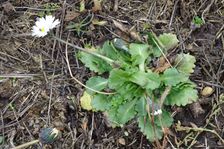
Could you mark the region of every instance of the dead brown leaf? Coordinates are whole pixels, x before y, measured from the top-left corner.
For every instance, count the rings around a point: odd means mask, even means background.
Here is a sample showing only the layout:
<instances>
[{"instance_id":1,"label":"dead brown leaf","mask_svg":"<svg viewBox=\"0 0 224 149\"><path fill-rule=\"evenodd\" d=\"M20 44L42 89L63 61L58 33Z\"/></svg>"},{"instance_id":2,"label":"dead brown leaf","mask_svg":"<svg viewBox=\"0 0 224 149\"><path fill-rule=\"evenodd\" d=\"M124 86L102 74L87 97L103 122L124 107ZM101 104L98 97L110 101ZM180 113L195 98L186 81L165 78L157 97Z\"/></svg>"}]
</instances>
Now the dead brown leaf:
<instances>
[{"instance_id":1,"label":"dead brown leaf","mask_svg":"<svg viewBox=\"0 0 224 149\"><path fill-rule=\"evenodd\" d=\"M11 80L8 79L4 81L5 82L0 83L0 87L1 85L0 90L0 97L2 97L6 98L10 97L11 92L12 94L13 85Z\"/></svg>"},{"instance_id":2,"label":"dead brown leaf","mask_svg":"<svg viewBox=\"0 0 224 149\"><path fill-rule=\"evenodd\" d=\"M84 118L82 122L81 126L84 131L87 131L88 125L88 119L86 118Z\"/></svg>"},{"instance_id":3,"label":"dead brown leaf","mask_svg":"<svg viewBox=\"0 0 224 149\"><path fill-rule=\"evenodd\" d=\"M114 32L117 36L118 34L118 37L128 42L131 42L132 40L129 35L124 32L120 31L122 30L116 29L115 28Z\"/></svg>"},{"instance_id":4,"label":"dead brown leaf","mask_svg":"<svg viewBox=\"0 0 224 149\"><path fill-rule=\"evenodd\" d=\"M201 114L205 113L204 109L202 108L199 102L195 102L190 105L190 109L192 112L194 117L196 118Z\"/></svg>"},{"instance_id":5,"label":"dead brown leaf","mask_svg":"<svg viewBox=\"0 0 224 149\"><path fill-rule=\"evenodd\" d=\"M130 34L131 38L137 40L137 41L141 41L141 37L138 35L140 34L135 31L131 31Z\"/></svg>"},{"instance_id":6,"label":"dead brown leaf","mask_svg":"<svg viewBox=\"0 0 224 149\"><path fill-rule=\"evenodd\" d=\"M70 21L74 19L80 15L80 13L73 11L66 11L65 19L63 20L68 21Z\"/></svg>"},{"instance_id":7,"label":"dead brown leaf","mask_svg":"<svg viewBox=\"0 0 224 149\"><path fill-rule=\"evenodd\" d=\"M7 13L14 11L15 11L15 9L13 5L8 1L2 4L3 10Z\"/></svg>"},{"instance_id":8,"label":"dead brown leaf","mask_svg":"<svg viewBox=\"0 0 224 149\"><path fill-rule=\"evenodd\" d=\"M107 24L107 21L100 21L96 19L93 19L92 22L93 25L103 26Z\"/></svg>"},{"instance_id":9,"label":"dead brown leaf","mask_svg":"<svg viewBox=\"0 0 224 149\"><path fill-rule=\"evenodd\" d=\"M170 67L170 64L169 63L165 63L164 65L156 68L154 72L159 73L163 72Z\"/></svg>"},{"instance_id":10,"label":"dead brown leaf","mask_svg":"<svg viewBox=\"0 0 224 149\"><path fill-rule=\"evenodd\" d=\"M118 4L119 6L118 1L119 0L115 0L114 2L114 6L113 10L115 13L118 9Z\"/></svg>"},{"instance_id":11,"label":"dead brown leaf","mask_svg":"<svg viewBox=\"0 0 224 149\"><path fill-rule=\"evenodd\" d=\"M52 122L54 126L55 127L59 130L63 131L65 128L65 123L62 122L59 118L55 118L53 122Z\"/></svg>"},{"instance_id":12,"label":"dead brown leaf","mask_svg":"<svg viewBox=\"0 0 224 149\"><path fill-rule=\"evenodd\" d=\"M94 7L92 9L93 12L100 11L102 10L101 1L103 0L93 0L94 4Z\"/></svg>"},{"instance_id":13,"label":"dead brown leaf","mask_svg":"<svg viewBox=\"0 0 224 149\"><path fill-rule=\"evenodd\" d=\"M113 20L113 22L115 26L116 27L123 32L126 32L127 34L128 30L126 27L125 29L125 26L123 24L117 21Z\"/></svg>"},{"instance_id":14,"label":"dead brown leaf","mask_svg":"<svg viewBox=\"0 0 224 149\"><path fill-rule=\"evenodd\" d=\"M169 69L170 65L168 62L167 63L164 57L160 57L158 63L157 61L157 66L154 71L154 72L159 73L164 72L168 67Z\"/></svg>"},{"instance_id":15,"label":"dead brown leaf","mask_svg":"<svg viewBox=\"0 0 224 149\"><path fill-rule=\"evenodd\" d=\"M138 33L134 30L134 27L133 27L130 29L126 28L125 25L117 21L113 20L113 22L115 26L116 27L123 32L128 35L133 39L139 41L141 41L141 38Z\"/></svg>"}]
</instances>

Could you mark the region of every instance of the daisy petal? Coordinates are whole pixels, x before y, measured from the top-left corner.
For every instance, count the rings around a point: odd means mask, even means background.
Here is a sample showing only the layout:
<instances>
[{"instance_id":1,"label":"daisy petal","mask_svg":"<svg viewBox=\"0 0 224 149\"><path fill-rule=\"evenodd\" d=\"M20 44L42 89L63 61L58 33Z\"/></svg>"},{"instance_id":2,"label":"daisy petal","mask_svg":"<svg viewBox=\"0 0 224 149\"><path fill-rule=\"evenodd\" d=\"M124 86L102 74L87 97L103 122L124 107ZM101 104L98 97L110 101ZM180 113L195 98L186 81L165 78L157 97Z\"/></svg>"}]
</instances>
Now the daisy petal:
<instances>
[{"instance_id":1,"label":"daisy petal","mask_svg":"<svg viewBox=\"0 0 224 149\"><path fill-rule=\"evenodd\" d=\"M57 18L52 24L52 26L50 27L54 28L61 23L60 22Z\"/></svg>"}]
</instances>

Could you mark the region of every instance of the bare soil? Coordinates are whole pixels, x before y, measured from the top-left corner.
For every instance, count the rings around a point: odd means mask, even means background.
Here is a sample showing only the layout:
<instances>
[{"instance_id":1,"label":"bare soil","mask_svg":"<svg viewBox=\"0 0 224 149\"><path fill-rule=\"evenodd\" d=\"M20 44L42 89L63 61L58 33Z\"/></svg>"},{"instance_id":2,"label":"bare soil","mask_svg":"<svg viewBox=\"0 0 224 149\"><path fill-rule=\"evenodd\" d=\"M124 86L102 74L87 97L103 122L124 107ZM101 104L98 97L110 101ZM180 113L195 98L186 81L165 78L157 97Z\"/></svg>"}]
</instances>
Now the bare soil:
<instances>
[{"instance_id":1,"label":"bare soil","mask_svg":"<svg viewBox=\"0 0 224 149\"><path fill-rule=\"evenodd\" d=\"M103 0L100 10L93 10L94 3L90 0L85 0L85 10L80 13L80 1L70 0L65 1L59 0L0 0L0 7L0 129L0 148L7 149L37 139L41 128L48 127L55 127L61 130L61 135L57 141L52 144L43 146L45 148L64 149L77 148L106 149L125 148L130 149L145 148L160 148L156 143L151 143L143 136L134 120L122 128L114 128L108 127L107 122L101 113L92 112L81 109L79 99L83 95L84 88L71 77L66 60L66 47L68 51L70 66L74 77L84 83L91 76L95 74L87 69L77 58L78 51L47 36L43 38L35 38L29 35L37 17L41 15L50 13L61 20L61 26L54 31L54 35L82 47L88 44L96 47L101 45L106 41L118 37L131 42L142 38L142 33L152 31L158 34L165 32L175 33L180 41L180 45L168 54L172 55L183 52L193 54L196 58L196 69L190 80L196 83L199 94L199 101L185 107L171 107L174 116L175 122L169 131L169 136L159 142L167 148L224 148L221 138L224 139L224 59L224 0L195 1L191 0L151 0ZM200 16L206 22L201 27L194 30L191 29L191 22L194 16ZM200 93L205 86L213 87L214 91L210 96L204 97ZM28 148L41 148L40 143ZM93 22L106 21L102 26ZM50 2L58 5L53 5L46 7ZM73 23L73 29L66 29ZM114 21L119 22L120 28ZM54 10L49 11L49 7Z\"/></svg>"}]
</instances>

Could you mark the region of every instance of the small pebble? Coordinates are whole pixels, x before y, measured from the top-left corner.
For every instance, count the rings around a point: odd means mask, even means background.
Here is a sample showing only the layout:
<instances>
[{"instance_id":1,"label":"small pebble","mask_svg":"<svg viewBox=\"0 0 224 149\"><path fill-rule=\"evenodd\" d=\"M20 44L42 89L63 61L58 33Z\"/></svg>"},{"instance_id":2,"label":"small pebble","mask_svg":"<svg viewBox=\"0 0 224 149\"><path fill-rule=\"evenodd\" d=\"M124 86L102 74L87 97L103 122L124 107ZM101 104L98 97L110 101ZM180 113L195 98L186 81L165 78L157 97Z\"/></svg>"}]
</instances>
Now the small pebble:
<instances>
[{"instance_id":1,"label":"small pebble","mask_svg":"<svg viewBox=\"0 0 224 149\"><path fill-rule=\"evenodd\" d=\"M126 145L126 143L124 138L119 138L118 140L119 144L124 145Z\"/></svg>"},{"instance_id":2,"label":"small pebble","mask_svg":"<svg viewBox=\"0 0 224 149\"><path fill-rule=\"evenodd\" d=\"M202 89L204 90L201 91L201 95L205 97L209 97L214 91L214 89L208 86Z\"/></svg>"},{"instance_id":3,"label":"small pebble","mask_svg":"<svg viewBox=\"0 0 224 149\"><path fill-rule=\"evenodd\" d=\"M125 136L128 136L130 134L126 131L124 132Z\"/></svg>"}]
</instances>

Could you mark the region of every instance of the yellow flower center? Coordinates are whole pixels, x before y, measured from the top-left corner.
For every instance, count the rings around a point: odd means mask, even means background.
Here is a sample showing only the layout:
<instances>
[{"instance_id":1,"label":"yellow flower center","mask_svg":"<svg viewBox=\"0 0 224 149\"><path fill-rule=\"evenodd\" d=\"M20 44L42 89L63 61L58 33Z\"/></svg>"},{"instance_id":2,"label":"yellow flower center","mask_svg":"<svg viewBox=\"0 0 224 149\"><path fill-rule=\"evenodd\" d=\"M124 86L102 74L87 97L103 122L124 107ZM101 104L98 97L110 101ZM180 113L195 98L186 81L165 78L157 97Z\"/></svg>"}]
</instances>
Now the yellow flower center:
<instances>
[{"instance_id":1,"label":"yellow flower center","mask_svg":"<svg viewBox=\"0 0 224 149\"><path fill-rule=\"evenodd\" d=\"M42 32L45 32L45 30L43 26L42 28L40 28L41 33Z\"/></svg>"}]
</instances>

